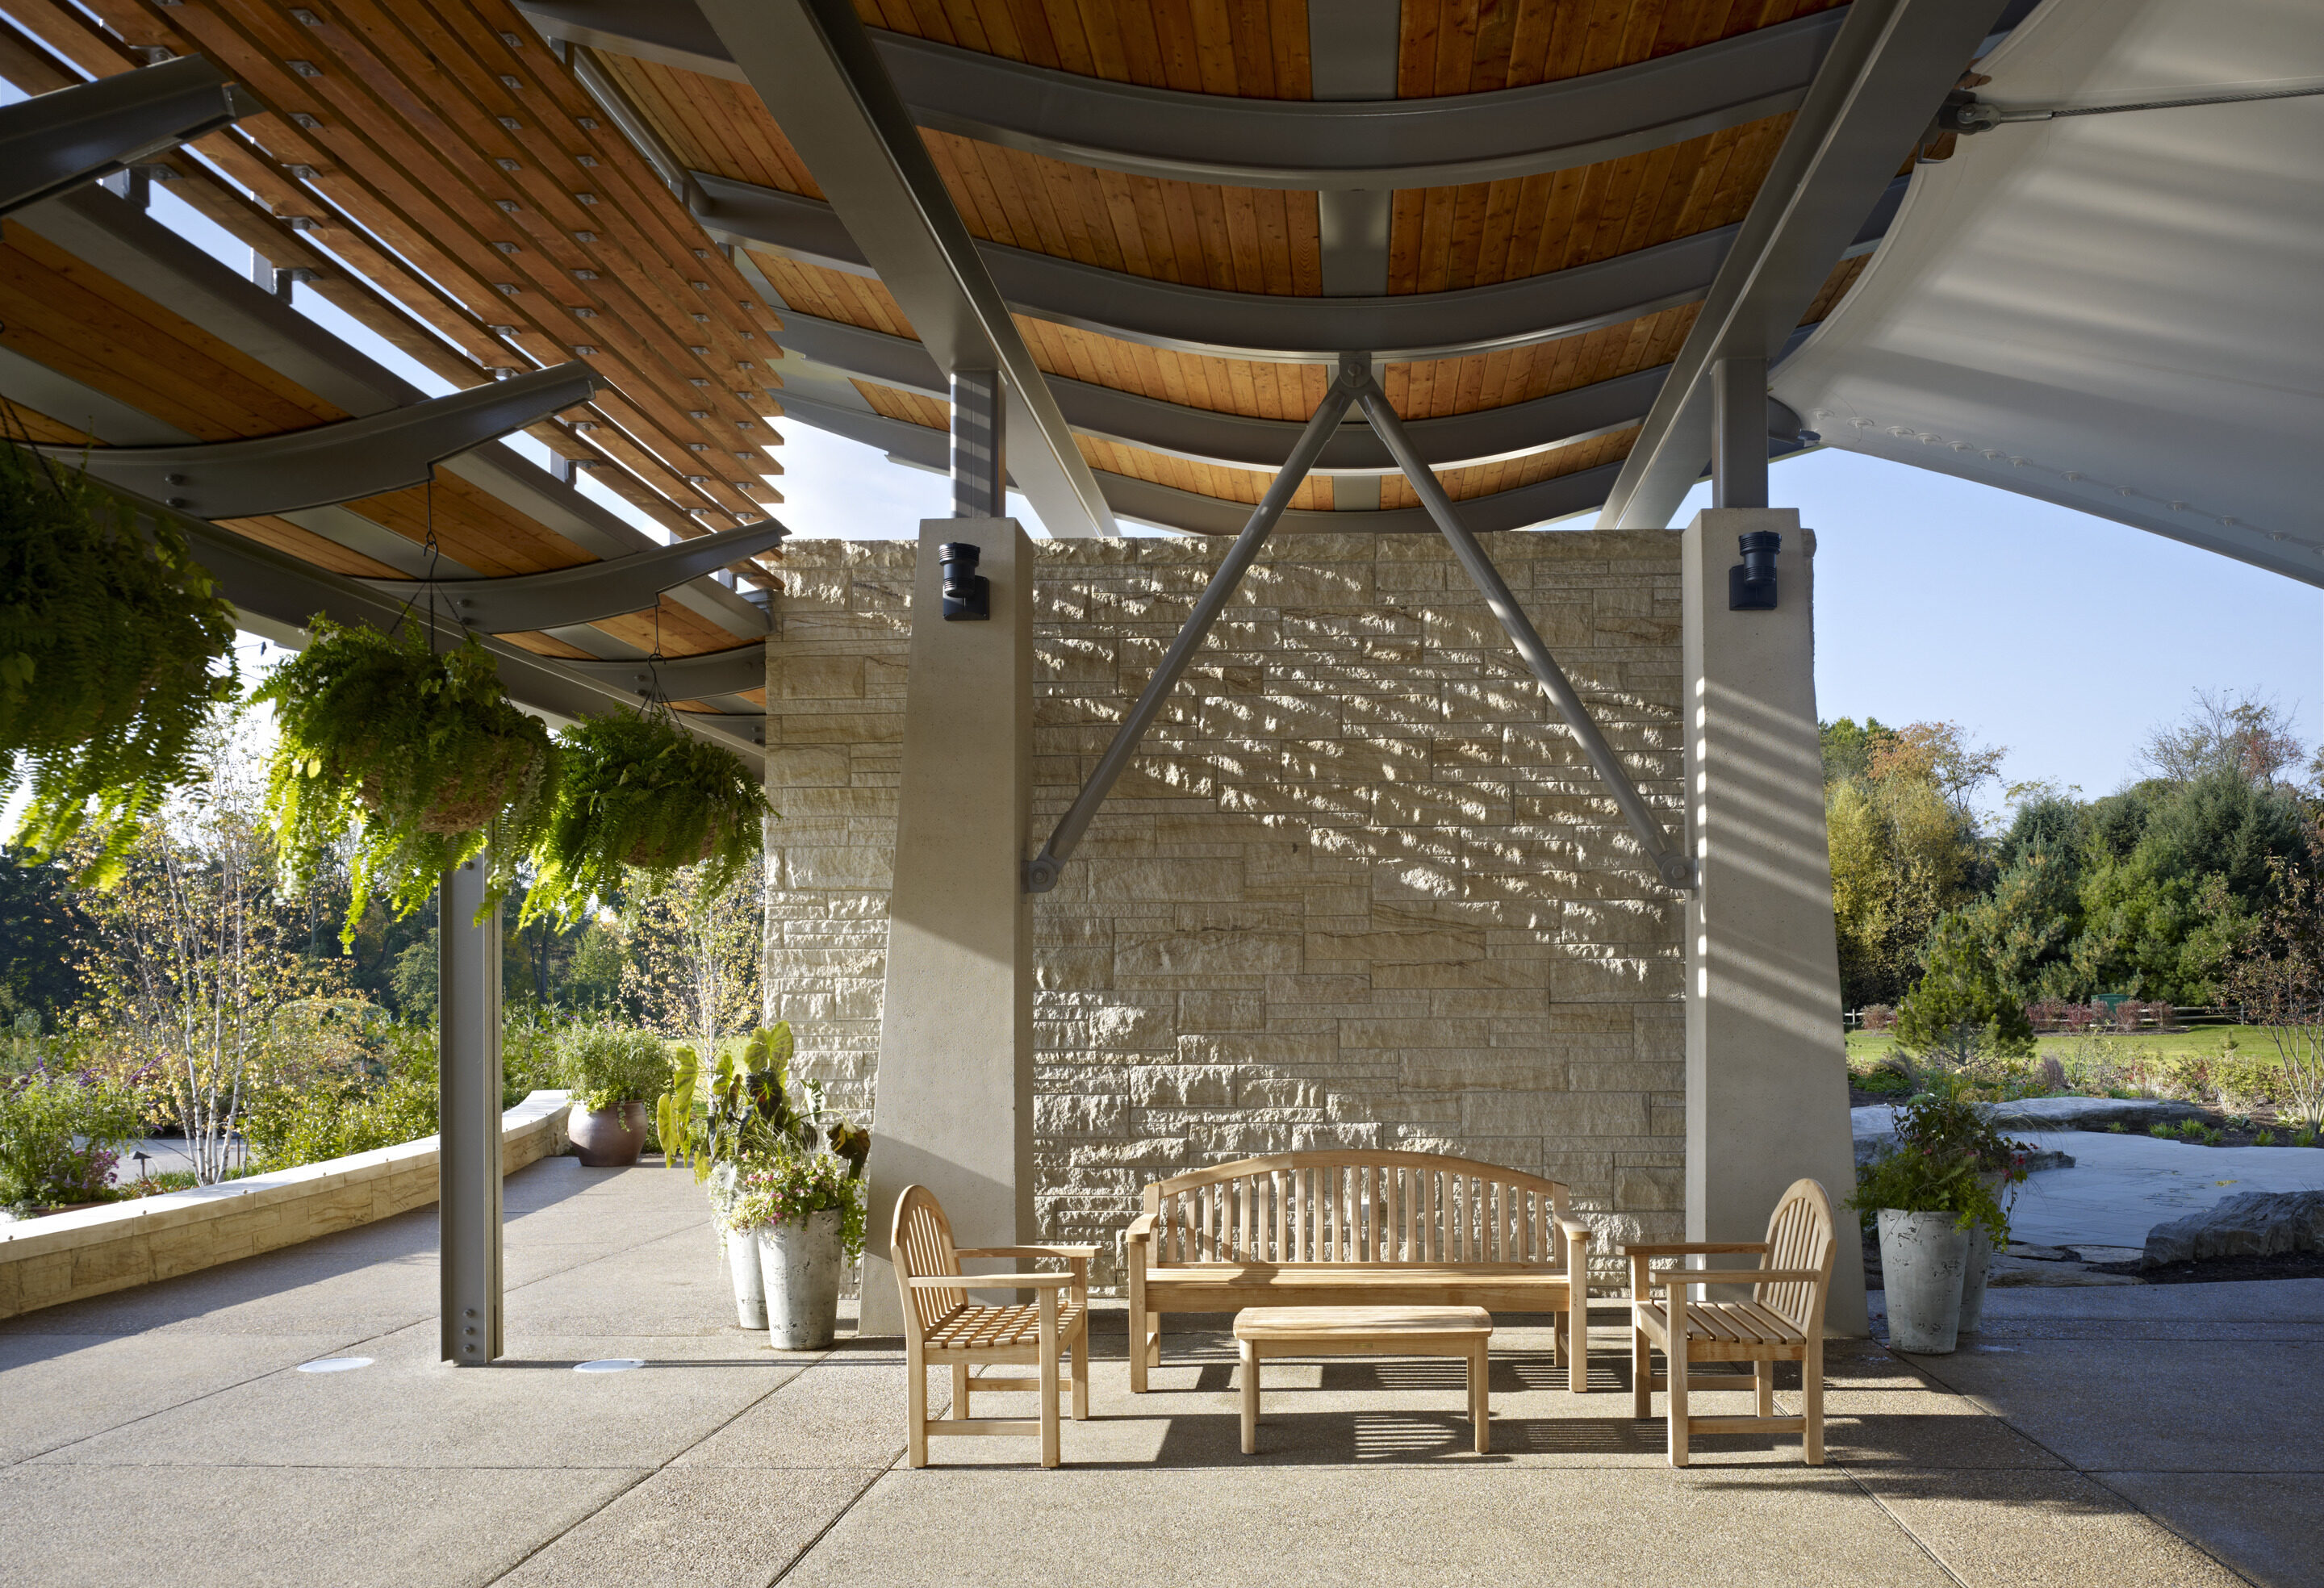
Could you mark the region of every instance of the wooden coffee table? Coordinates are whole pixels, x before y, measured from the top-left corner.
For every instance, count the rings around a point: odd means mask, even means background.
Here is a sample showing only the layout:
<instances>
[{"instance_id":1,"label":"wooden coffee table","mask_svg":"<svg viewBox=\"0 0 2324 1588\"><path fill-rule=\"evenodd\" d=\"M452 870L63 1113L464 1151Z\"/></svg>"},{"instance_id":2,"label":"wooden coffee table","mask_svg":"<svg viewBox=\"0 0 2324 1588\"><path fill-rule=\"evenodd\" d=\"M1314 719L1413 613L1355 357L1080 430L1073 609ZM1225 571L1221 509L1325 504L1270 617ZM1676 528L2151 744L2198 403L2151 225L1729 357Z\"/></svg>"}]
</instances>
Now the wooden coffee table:
<instances>
[{"instance_id":1,"label":"wooden coffee table","mask_svg":"<svg viewBox=\"0 0 2324 1588\"><path fill-rule=\"evenodd\" d=\"M1342 1354L1458 1357L1466 1359L1469 1409L1478 1454L1489 1452L1488 1346L1492 1329L1490 1316L1484 1308L1458 1306L1317 1306L1246 1308L1237 1314L1233 1332L1239 1343L1241 1367L1241 1447L1244 1454L1256 1454L1261 1355Z\"/></svg>"}]
</instances>

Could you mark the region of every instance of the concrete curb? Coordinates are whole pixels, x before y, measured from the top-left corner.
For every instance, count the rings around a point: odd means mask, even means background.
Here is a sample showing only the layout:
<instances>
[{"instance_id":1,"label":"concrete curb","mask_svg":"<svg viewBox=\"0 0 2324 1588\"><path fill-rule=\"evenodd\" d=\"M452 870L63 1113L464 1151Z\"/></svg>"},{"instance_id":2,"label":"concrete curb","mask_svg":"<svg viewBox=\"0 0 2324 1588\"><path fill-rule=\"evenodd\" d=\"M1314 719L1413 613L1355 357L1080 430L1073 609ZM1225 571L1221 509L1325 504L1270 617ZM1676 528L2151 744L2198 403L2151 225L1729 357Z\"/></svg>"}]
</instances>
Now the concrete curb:
<instances>
[{"instance_id":1,"label":"concrete curb","mask_svg":"<svg viewBox=\"0 0 2324 1588\"><path fill-rule=\"evenodd\" d=\"M0 1318L216 1266L430 1205L438 1197L438 1136L272 1174L0 1226ZM565 1150L569 1093L540 1090L503 1114L504 1173Z\"/></svg>"}]
</instances>

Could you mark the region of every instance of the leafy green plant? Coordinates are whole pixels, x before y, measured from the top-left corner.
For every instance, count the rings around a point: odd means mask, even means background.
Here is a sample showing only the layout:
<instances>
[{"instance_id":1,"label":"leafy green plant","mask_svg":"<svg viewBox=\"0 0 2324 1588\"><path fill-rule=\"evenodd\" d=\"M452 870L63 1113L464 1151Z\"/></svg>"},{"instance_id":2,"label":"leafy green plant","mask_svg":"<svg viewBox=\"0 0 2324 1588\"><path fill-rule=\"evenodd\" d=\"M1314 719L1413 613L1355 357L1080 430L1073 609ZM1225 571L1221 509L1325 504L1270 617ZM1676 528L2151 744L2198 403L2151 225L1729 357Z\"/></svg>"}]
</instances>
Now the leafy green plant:
<instances>
[{"instance_id":1,"label":"leafy green plant","mask_svg":"<svg viewBox=\"0 0 2324 1588\"><path fill-rule=\"evenodd\" d=\"M1895 1119L1897 1145L1858 1170L1856 1193L1846 1205L1862 1214L1868 1225L1877 1210L1952 1213L1960 1228L1984 1225L1997 1248L2006 1245L2009 1211L1999 1194L2025 1178L2026 1144L2002 1137L1959 1076L1941 1076L1931 1089L1919 1094L1898 1110Z\"/></svg>"},{"instance_id":2,"label":"leafy green plant","mask_svg":"<svg viewBox=\"0 0 2324 1588\"><path fill-rule=\"evenodd\" d=\"M214 706L235 698L239 685L230 655L235 630L233 609L193 557L178 525L164 516L145 520L77 471L60 468L34 452L0 441L0 791L28 795L16 837L42 862L86 835L93 843L78 881L104 888L117 882L143 819L172 788L191 780L201 730Z\"/></svg>"},{"instance_id":3,"label":"leafy green plant","mask_svg":"<svg viewBox=\"0 0 2324 1588\"><path fill-rule=\"evenodd\" d=\"M571 919L594 898L610 898L626 879L655 892L678 870L706 862L710 869L702 884L712 894L722 892L762 850L762 819L774 815L759 781L739 757L686 731L666 706L581 720L559 732L561 779L552 813L533 853L540 875L523 907L524 920L552 909Z\"/></svg>"},{"instance_id":4,"label":"leafy green plant","mask_svg":"<svg viewBox=\"0 0 2324 1588\"><path fill-rule=\"evenodd\" d=\"M610 1024L577 1024L560 1035L557 1047L560 1076L583 1109L595 1111L658 1097L669 1088L672 1076L672 1057L668 1042L651 1031Z\"/></svg>"},{"instance_id":5,"label":"leafy green plant","mask_svg":"<svg viewBox=\"0 0 2324 1588\"><path fill-rule=\"evenodd\" d=\"M2200 1139L2204 1145L2216 1147L2222 1144L2224 1133L2219 1128L2208 1128L2200 1131Z\"/></svg>"},{"instance_id":6,"label":"leafy green plant","mask_svg":"<svg viewBox=\"0 0 2324 1588\"><path fill-rule=\"evenodd\" d=\"M20 1212L32 1207L109 1199L108 1180L122 1147L140 1134L140 1112L134 1089L120 1081L92 1076L35 1072L0 1085L0 1203Z\"/></svg>"},{"instance_id":7,"label":"leafy green plant","mask_svg":"<svg viewBox=\"0 0 2324 1588\"><path fill-rule=\"evenodd\" d=\"M431 1135L439 1129L439 1092L432 1071L427 1075L401 1074L382 1080L355 1076L275 1088L264 1093L249 1109L244 1127L252 1172L263 1174L398 1145Z\"/></svg>"},{"instance_id":8,"label":"leafy green plant","mask_svg":"<svg viewBox=\"0 0 2324 1588\"><path fill-rule=\"evenodd\" d=\"M2296 1147L2308 1148L2317 1146L2319 1140L2319 1132L2312 1129L2303 1129L2295 1132L2292 1138L2292 1145Z\"/></svg>"},{"instance_id":9,"label":"leafy green plant","mask_svg":"<svg viewBox=\"0 0 2324 1588\"><path fill-rule=\"evenodd\" d=\"M281 738L270 771L268 810L281 833L285 869L295 887L304 888L322 870L327 852L351 836L350 905L340 939L347 946L374 888L383 888L397 914L409 915L433 896L443 872L489 850L491 869L479 920L499 907L521 858L539 838L554 801L557 765L545 726L508 701L491 657L474 638L440 655L417 625L400 642L364 625L342 626L318 616L309 646L279 669L253 698L274 705Z\"/></svg>"},{"instance_id":10,"label":"leafy green plant","mask_svg":"<svg viewBox=\"0 0 2324 1588\"><path fill-rule=\"evenodd\" d=\"M2190 1118L2181 1122L2178 1130L2178 1134L2182 1140L2192 1142L2201 1140L2204 1134L2204 1127L2199 1120Z\"/></svg>"},{"instance_id":11,"label":"leafy green plant","mask_svg":"<svg viewBox=\"0 0 2324 1588\"><path fill-rule=\"evenodd\" d=\"M2170 1140L2175 1135L2172 1128L2166 1123L2158 1122L2150 1126L2148 1134L2157 1139Z\"/></svg>"},{"instance_id":12,"label":"leafy green plant","mask_svg":"<svg viewBox=\"0 0 2324 1588\"><path fill-rule=\"evenodd\" d=\"M787 1146L771 1154L747 1159L742 1167L735 1197L722 1221L728 1232L741 1233L803 1219L810 1214L835 1208L843 1209L842 1239L845 1258L852 1262L862 1253L866 1203L861 1164L834 1150L803 1149Z\"/></svg>"},{"instance_id":13,"label":"leafy green plant","mask_svg":"<svg viewBox=\"0 0 2324 1588\"><path fill-rule=\"evenodd\" d=\"M2254 1145L2263 1147L2273 1147L2277 1145L2277 1139L2273 1131L2268 1129L2263 1129L2255 1134Z\"/></svg>"},{"instance_id":14,"label":"leafy green plant","mask_svg":"<svg viewBox=\"0 0 2324 1588\"><path fill-rule=\"evenodd\" d=\"M2123 1122L2117 1120L2109 1123L2106 1128L2108 1133L2123 1134L2127 1132Z\"/></svg>"}]
</instances>

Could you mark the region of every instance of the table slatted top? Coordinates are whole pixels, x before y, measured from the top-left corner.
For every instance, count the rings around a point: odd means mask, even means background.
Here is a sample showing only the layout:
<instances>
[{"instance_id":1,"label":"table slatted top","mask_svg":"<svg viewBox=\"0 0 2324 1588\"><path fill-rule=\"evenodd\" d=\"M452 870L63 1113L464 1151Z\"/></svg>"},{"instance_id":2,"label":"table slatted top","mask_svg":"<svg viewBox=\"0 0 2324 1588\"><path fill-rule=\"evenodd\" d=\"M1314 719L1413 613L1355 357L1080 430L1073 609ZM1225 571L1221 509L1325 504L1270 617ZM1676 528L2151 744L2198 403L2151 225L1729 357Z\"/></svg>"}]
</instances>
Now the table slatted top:
<instances>
[{"instance_id":1,"label":"table slatted top","mask_svg":"<svg viewBox=\"0 0 2324 1588\"><path fill-rule=\"evenodd\" d=\"M1434 1336L1489 1334L1492 1329L1491 1316L1483 1308L1471 1306L1341 1306L1333 1307L1247 1307L1237 1314L1233 1332L1238 1339L1278 1341L1330 1340L1371 1337L1391 1340L1398 1336Z\"/></svg>"}]
</instances>

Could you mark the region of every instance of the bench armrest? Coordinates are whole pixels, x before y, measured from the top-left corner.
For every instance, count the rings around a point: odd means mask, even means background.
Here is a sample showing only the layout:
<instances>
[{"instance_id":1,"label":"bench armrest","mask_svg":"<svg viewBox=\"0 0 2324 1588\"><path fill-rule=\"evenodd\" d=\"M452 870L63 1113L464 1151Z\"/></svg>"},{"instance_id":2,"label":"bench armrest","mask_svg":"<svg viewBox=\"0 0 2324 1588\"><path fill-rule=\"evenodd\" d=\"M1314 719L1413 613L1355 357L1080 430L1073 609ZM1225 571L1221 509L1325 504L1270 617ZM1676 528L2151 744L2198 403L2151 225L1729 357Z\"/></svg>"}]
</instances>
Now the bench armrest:
<instances>
[{"instance_id":1,"label":"bench armrest","mask_svg":"<svg viewBox=\"0 0 2324 1588\"><path fill-rule=\"evenodd\" d=\"M1157 1214L1149 1213L1141 1215L1130 1223L1126 1231L1126 1239L1133 1242L1151 1239L1157 1230L1159 1220Z\"/></svg>"},{"instance_id":2,"label":"bench armrest","mask_svg":"<svg viewBox=\"0 0 2324 1588\"><path fill-rule=\"evenodd\" d=\"M1792 1269L1665 1269L1649 1271L1645 1278L1648 1288L1665 1288L1674 1284L1737 1285L1769 1283L1820 1282L1824 1277L1821 1270Z\"/></svg>"},{"instance_id":3,"label":"bench armrest","mask_svg":"<svg viewBox=\"0 0 2324 1588\"><path fill-rule=\"evenodd\" d=\"M910 1276L907 1282L911 1289L964 1289L1062 1288L1074 1284L1075 1276L1068 1274L1018 1273L1014 1274L972 1274Z\"/></svg>"},{"instance_id":4,"label":"bench armrest","mask_svg":"<svg viewBox=\"0 0 2324 1588\"><path fill-rule=\"evenodd\" d=\"M1098 1249L1092 1246L1041 1245L1012 1245L972 1249L956 1249L955 1255L963 1259L978 1259L1008 1257L1041 1258L1045 1257L1086 1262L1096 1258Z\"/></svg>"},{"instance_id":5,"label":"bench armrest","mask_svg":"<svg viewBox=\"0 0 2324 1588\"><path fill-rule=\"evenodd\" d=\"M1560 1216L1555 1220L1559 1228L1568 1240L1589 1243L1594 1237L1594 1231L1586 1222L1568 1216Z\"/></svg>"}]
</instances>

